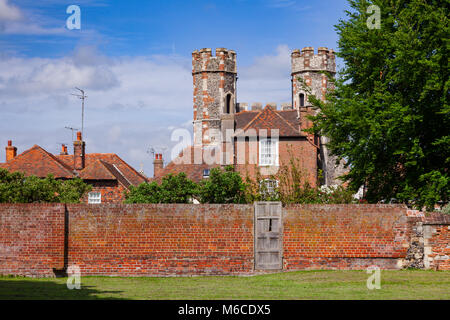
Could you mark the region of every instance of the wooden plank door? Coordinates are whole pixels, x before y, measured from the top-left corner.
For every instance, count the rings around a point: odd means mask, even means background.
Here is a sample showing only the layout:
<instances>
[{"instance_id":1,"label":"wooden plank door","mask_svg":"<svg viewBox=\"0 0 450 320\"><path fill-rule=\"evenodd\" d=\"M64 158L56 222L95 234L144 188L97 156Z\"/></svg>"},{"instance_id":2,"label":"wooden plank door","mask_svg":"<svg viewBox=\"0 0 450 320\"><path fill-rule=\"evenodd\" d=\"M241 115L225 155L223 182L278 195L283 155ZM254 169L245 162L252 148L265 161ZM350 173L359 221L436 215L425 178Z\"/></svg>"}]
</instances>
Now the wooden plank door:
<instances>
[{"instance_id":1,"label":"wooden plank door","mask_svg":"<svg viewBox=\"0 0 450 320\"><path fill-rule=\"evenodd\" d=\"M255 269L260 270L282 270L282 206L281 202L255 202L254 206L255 218Z\"/></svg>"}]
</instances>

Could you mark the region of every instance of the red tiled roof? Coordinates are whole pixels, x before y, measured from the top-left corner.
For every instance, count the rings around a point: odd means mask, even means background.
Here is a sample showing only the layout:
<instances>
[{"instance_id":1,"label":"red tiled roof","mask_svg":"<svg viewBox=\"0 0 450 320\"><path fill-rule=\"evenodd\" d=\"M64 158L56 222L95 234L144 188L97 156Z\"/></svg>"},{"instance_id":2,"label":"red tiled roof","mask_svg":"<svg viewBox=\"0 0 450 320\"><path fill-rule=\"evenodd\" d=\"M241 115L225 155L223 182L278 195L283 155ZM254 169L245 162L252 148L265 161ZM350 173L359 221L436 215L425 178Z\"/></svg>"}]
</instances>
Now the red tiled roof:
<instances>
[{"instance_id":1,"label":"red tiled roof","mask_svg":"<svg viewBox=\"0 0 450 320\"><path fill-rule=\"evenodd\" d=\"M130 184L134 185L138 185L142 183L147 181L147 178L142 175L133 168L118 156L118 155L110 153L91 153L85 155L85 170L93 163L99 160L103 161L105 163L115 166L114 170L118 171L125 179ZM57 158L62 162L68 165L73 166L73 155L58 155ZM91 173L91 177L95 176L95 173Z\"/></svg>"},{"instance_id":2,"label":"red tiled roof","mask_svg":"<svg viewBox=\"0 0 450 320\"><path fill-rule=\"evenodd\" d=\"M45 177L50 173L56 178L64 178L69 179L75 176L73 168L74 162L73 155L53 155L36 145L5 163L0 163L0 167L8 170L12 172L18 171L23 172L27 176L34 175L40 177ZM126 187L148 181L148 179L139 173L124 161L117 154L108 154L94 153L85 155L85 168L79 172L79 176L83 179L88 180L117 180Z\"/></svg>"},{"instance_id":3,"label":"red tiled roof","mask_svg":"<svg viewBox=\"0 0 450 320\"><path fill-rule=\"evenodd\" d=\"M244 112L236 114L236 129L242 129L244 132L253 128L259 136L260 130L267 130L267 134L270 135L272 129L279 129L279 137L295 137L306 136L301 132L296 110L275 110L268 105L261 111L257 112L253 111L249 112Z\"/></svg>"},{"instance_id":4,"label":"red tiled roof","mask_svg":"<svg viewBox=\"0 0 450 320\"><path fill-rule=\"evenodd\" d=\"M85 180L117 180L126 187L129 187L131 184L115 166L101 160L96 160L92 162L80 172L79 177Z\"/></svg>"},{"instance_id":5,"label":"red tiled roof","mask_svg":"<svg viewBox=\"0 0 450 320\"><path fill-rule=\"evenodd\" d=\"M51 174L56 178L73 178L73 173L72 168L52 155L36 144L34 146L7 162L2 164L2 167L12 172L18 171L23 172L27 176L34 175L40 177L45 177L49 174Z\"/></svg>"},{"instance_id":6,"label":"red tiled roof","mask_svg":"<svg viewBox=\"0 0 450 320\"><path fill-rule=\"evenodd\" d=\"M160 174L152 179L151 180L155 181L160 182L163 177L169 174L178 174L184 172L188 178L196 182L200 182L203 178L203 172L205 169L209 169L221 166L217 164L212 164L212 165L204 163L203 162L199 164L194 161L195 150L196 148L192 146L189 146L181 152L179 156L168 164L160 173ZM190 158L186 158L184 161L183 155L190 154ZM201 147L197 149L201 151ZM184 164L183 162L188 162Z\"/></svg>"}]
</instances>

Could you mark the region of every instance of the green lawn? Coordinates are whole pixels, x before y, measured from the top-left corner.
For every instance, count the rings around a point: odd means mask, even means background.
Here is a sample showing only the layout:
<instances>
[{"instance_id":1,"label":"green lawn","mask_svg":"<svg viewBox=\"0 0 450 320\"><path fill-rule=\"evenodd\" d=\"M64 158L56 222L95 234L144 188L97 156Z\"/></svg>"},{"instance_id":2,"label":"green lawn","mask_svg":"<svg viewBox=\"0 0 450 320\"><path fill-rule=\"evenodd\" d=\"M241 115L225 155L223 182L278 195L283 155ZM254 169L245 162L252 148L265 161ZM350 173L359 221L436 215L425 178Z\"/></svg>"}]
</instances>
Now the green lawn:
<instances>
[{"instance_id":1,"label":"green lawn","mask_svg":"<svg viewBox=\"0 0 450 320\"><path fill-rule=\"evenodd\" d=\"M450 299L450 272L404 270L400 271L381 271L381 290L367 290L366 281L369 276L365 271L306 271L261 275L249 277L193 277L159 278L81 277L82 290L69 290L66 286L66 278L41 279L17 277L0 277L0 299L200 299L204 300L215 299Z\"/></svg>"}]
</instances>

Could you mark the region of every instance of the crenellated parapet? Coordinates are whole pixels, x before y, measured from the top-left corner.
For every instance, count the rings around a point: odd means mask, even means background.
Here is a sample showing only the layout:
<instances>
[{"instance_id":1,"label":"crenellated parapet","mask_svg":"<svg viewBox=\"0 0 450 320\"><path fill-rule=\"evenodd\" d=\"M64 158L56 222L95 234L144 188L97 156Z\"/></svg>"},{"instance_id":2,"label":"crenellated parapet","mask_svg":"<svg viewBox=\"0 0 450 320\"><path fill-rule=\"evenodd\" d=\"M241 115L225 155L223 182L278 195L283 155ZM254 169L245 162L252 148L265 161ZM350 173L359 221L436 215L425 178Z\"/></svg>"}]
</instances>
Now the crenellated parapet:
<instances>
[{"instance_id":1,"label":"crenellated parapet","mask_svg":"<svg viewBox=\"0 0 450 320\"><path fill-rule=\"evenodd\" d=\"M336 71L335 53L333 49L329 49L325 47L319 47L316 55L313 47L306 47L301 50L297 49L291 53L291 72L293 75L299 73L309 71L327 71L334 74Z\"/></svg>"},{"instance_id":2,"label":"crenellated parapet","mask_svg":"<svg viewBox=\"0 0 450 320\"><path fill-rule=\"evenodd\" d=\"M194 74L204 72L216 72L237 73L236 64L236 52L233 50L228 50L224 48L217 48L214 57L212 54L212 48L204 48L200 50L195 50L192 54L192 73Z\"/></svg>"},{"instance_id":3,"label":"crenellated parapet","mask_svg":"<svg viewBox=\"0 0 450 320\"><path fill-rule=\"evenodd\" d=\"M296 109L312 106L309 97L312 93L317 99L325 100L326 93L334 88L330 77L324 73L328 72L331 76L333 78L336 72L335 53L333 49L329 49L325 47L319 47L316 54L313 47L306 47L301 50L297 49L291 53L292 96L293 98L293 108Z\"/></svg>"}]
</instances>

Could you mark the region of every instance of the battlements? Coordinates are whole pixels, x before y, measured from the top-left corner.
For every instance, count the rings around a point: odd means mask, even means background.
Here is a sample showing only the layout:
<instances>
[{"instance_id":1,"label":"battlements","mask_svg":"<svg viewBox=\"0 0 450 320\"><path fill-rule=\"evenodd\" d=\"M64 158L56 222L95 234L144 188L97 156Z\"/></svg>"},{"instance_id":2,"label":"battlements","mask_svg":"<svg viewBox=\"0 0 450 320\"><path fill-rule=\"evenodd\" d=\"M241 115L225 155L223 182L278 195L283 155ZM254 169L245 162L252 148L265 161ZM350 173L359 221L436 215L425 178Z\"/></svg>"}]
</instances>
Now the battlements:
<instances>
[{"instance_id":1,"label":"battlements","mask_svg":"<svg viewBox=\"0 0 450 320\"><path fill-rule=\"evenodd\" d=\"M273 102L266 103L264 104L260 102L254 102L250 104L243 102L239 102L238 105L239 112L248 111L259 111L263 110L265 106L269 105L272 109L277 110L292 110L292 104L290 103L281 103L281 109L278 109L277 103Z\"/></svg>"},{"instance_id":2,"label":"battlements","mask_svg":"<svg viewBox=\"0 0 450 320\"><path fill-rule=\"evenodd\" d=\"M204 48L202 49L193 51L192 56L192 73L194 74L202 72L216 72L237 73L236 66L236 52L233 50L229 50L225 48L216 48L215 56L213 56L211 48Z\"/></svg>"},{"instance_id":3,"label":"battlements","mask_svg":"<svg viewBox=\"0 0 450 320\"><path fill-rule=\"evenodd\" d=\"M329 49L325 47L319 47L316 55L313 47L306 47L301 50L297 49L293 50L291 54L291 62L292 70L291 68L292 75L303 72L313 71L327 71L334 74L336 72L335 53L333 49Z\"/></svg>"}]
</instances>

